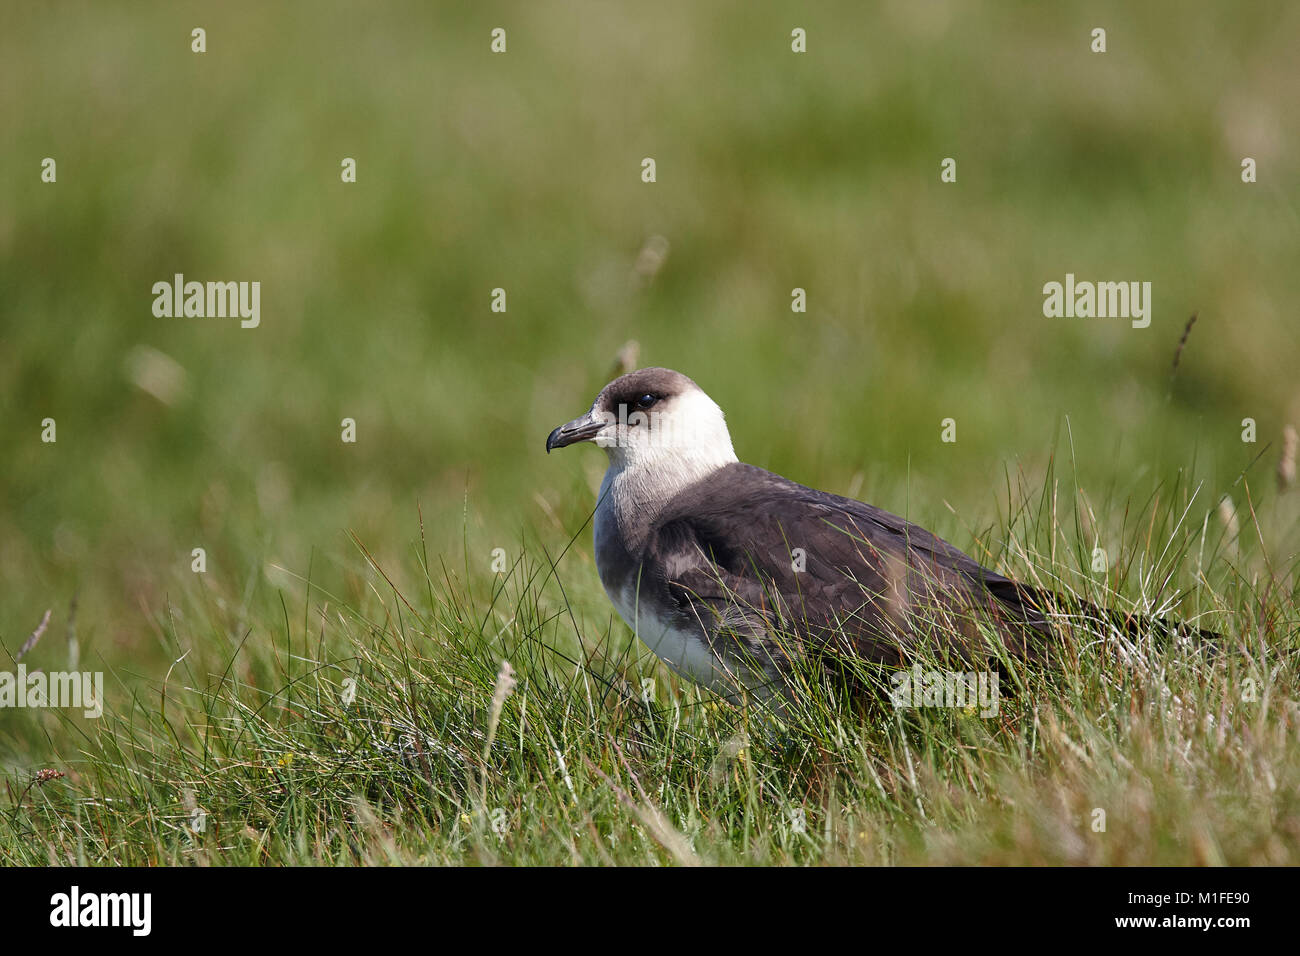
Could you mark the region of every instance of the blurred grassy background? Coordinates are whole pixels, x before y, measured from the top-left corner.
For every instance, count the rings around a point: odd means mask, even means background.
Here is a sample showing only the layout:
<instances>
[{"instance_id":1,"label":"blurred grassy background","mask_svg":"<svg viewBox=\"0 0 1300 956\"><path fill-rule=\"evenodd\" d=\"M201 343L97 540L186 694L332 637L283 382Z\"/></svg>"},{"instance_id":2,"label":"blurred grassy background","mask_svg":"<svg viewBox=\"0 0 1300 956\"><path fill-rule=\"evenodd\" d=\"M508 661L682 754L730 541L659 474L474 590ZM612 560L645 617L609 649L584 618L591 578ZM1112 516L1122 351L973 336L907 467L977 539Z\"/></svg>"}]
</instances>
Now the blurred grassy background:
<instances>
[{"instance_id":1,"label":"blurred grassy background","mask_svg":"<svg viewBox=\"0 0 1300 956\"><path fill-rule=\"evenodd\" d=\"M363 589L351 530L379 557L408 554L422 506L429 549L483 563L539 528L549 547L582 524L604 457L591 450L544 458L546 432L586 408L624 341L640 341L642 360L691 374L725 409L742 459L912 516L962 545L994 521L1007 467L1038 476L1071 446L1082 488L1140 499L1179 473L1207 484L1198 505L1208 511L1268 441L1275 445L1250 474L1253 495L1269 497L1282 424L1300 421L1298 134L1300 7L1279 1L1188 9L1179 4L894 3L473 4L6 4L0 20L0 640L12 655L50 606L55 628L27 663L60 667L59 633L75 592L83 663L159 680L169 658L154 625L174 591L194 587L190 549L208 549L206 588L271 607L299 573L344 596ZM1065 276L1153 282L1153 324L1141 331L1120 320L1043 318L1041 287ZM235 320L154 318L151 285L180 271L189 279L261 281L261 328L243 331ZM161 361L154 349L182 370L161 398L140 385ZM638 254L659 235L670 251L653 277L637 272ZM1170 362L1190 313L1200 313L1171 389ZM582 598L597 619L610 616L591 571ZM585 538L572 556L571 579L591 565ZM1109 53L1088 51L1093 26L1107 28ZM1240 182L1241 157L1259 161L1259 183ZM1257 419L1260 444L1241 443L1241 419ZM507 54L489 52L489 30L507 29ZM957 418L957 444L939 442L939 421ZM940 183L940 160L957 158L958 183ZM794 286L808 289L808 314L790 313ZM358 183L340 183L342 157L358 160ZM789 51L794 26L808 30L808 54ZM358 443L340 442L341 418L357 420ZM657 159L658 183L639 181L644 156ZM39 181L45 156L57 159L58 184ZM57 419L57 445L39 441L44 417ZM490 312L490 291L507 289L508 313ZM207 29L207 53L189 52L194 26Z\"/></svg>"}]
</instances>

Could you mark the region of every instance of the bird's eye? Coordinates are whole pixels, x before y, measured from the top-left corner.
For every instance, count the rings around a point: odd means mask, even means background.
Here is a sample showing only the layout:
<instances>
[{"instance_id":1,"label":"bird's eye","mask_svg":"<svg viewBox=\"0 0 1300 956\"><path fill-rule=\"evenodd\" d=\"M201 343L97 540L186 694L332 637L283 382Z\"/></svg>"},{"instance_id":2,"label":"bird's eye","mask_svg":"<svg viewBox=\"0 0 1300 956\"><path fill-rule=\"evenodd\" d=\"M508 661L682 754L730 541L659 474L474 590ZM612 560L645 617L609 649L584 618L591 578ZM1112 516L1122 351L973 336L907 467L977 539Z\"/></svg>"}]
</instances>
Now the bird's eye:
<instances>
[{"instance_id":1,"label":"bird's eye","mask_svg":"<svg viewBox=\"0 0 1300 956\"><path fill-rule=\"evenodd\" d=\"M638 409L645 410L651 408L657 401L657 397L647 392L638 398L635 404Z\"/></svg>"}]
</instances>

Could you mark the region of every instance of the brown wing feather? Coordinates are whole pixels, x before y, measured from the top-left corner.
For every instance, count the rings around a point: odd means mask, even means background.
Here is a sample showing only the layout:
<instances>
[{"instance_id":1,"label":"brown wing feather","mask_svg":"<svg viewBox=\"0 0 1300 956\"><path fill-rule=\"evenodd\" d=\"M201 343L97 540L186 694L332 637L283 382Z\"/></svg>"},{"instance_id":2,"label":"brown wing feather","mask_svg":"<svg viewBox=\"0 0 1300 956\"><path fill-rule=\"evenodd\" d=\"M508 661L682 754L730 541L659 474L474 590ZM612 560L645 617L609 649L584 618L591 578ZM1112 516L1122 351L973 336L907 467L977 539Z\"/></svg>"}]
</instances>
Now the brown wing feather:
<instances>
[{"instance_id":1,"label":"brown wing feather","mask_svg":"<svg viewBox=\"0 0 1300 956\"><path fill-rule=\"evenodd\" d=\"M847 640L855 657L886 664L903 664L921 642L929 641L936 652L954 652L967 661L989 651L984 635L995 630L1008 650L1018 656L1037 656L1048 628L1029 590L983 567L961 551L922 528L871 505L808 488L752 466L733 463L682 495L656 522L647 545L681 611L715 637L715 651L725 658L728 649L716 646L719 641L738 638L746 654L761 652L777 667L792 649L771 644L773 634L797 635L804 650ZM803 550L803 562L798 571L796 549Z\"/></svg>"}]
</instances>

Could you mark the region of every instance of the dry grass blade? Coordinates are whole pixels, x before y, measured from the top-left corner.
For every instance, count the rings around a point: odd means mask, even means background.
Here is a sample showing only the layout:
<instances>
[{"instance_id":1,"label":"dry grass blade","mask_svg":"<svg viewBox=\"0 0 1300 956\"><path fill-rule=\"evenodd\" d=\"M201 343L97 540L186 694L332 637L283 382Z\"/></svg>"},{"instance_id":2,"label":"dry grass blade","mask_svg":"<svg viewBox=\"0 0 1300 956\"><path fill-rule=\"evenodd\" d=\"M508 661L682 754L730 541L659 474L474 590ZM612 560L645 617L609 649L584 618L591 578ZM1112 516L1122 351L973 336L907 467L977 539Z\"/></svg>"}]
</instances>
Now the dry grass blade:
<instances>
[{"instance_id":1,"label":"dry grass blade","mask_svg":"<svg viewBox=\"0 0 1300 956\"><path fill-rule=\"evenodd\" d=\"M19 662L39 641L46 630L51 617L52 609L47 609L40 623L21 647L15 658L15 663Z\"/></svg>"}]
</instances>

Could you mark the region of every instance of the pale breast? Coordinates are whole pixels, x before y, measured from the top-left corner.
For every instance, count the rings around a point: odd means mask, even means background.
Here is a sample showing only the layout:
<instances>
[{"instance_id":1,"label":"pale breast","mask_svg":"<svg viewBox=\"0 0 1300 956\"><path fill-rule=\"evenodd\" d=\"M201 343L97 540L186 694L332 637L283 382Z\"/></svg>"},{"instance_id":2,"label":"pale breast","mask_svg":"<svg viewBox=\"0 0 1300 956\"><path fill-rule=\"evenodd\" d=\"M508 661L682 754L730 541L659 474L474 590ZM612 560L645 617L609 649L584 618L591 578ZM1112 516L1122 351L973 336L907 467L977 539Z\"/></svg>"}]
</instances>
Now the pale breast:
<instances>
[{"instance_id":1,"label":"pale breast","mask_svg":"<svg viewBox=\"0 0 1300 956\"><path fill-rule=\"evenodd\" d=\"M640 558L628 553L618 527L613 495L602 488L602 497L594 518L594 538L596 562L603 587L620 616L642 642L675 673L731 700L737 697L737 679L714 653L701 626L681 613L667 593L658 593L659 583L648 580L642 570Z\"/></svg>"}]
</instances>

